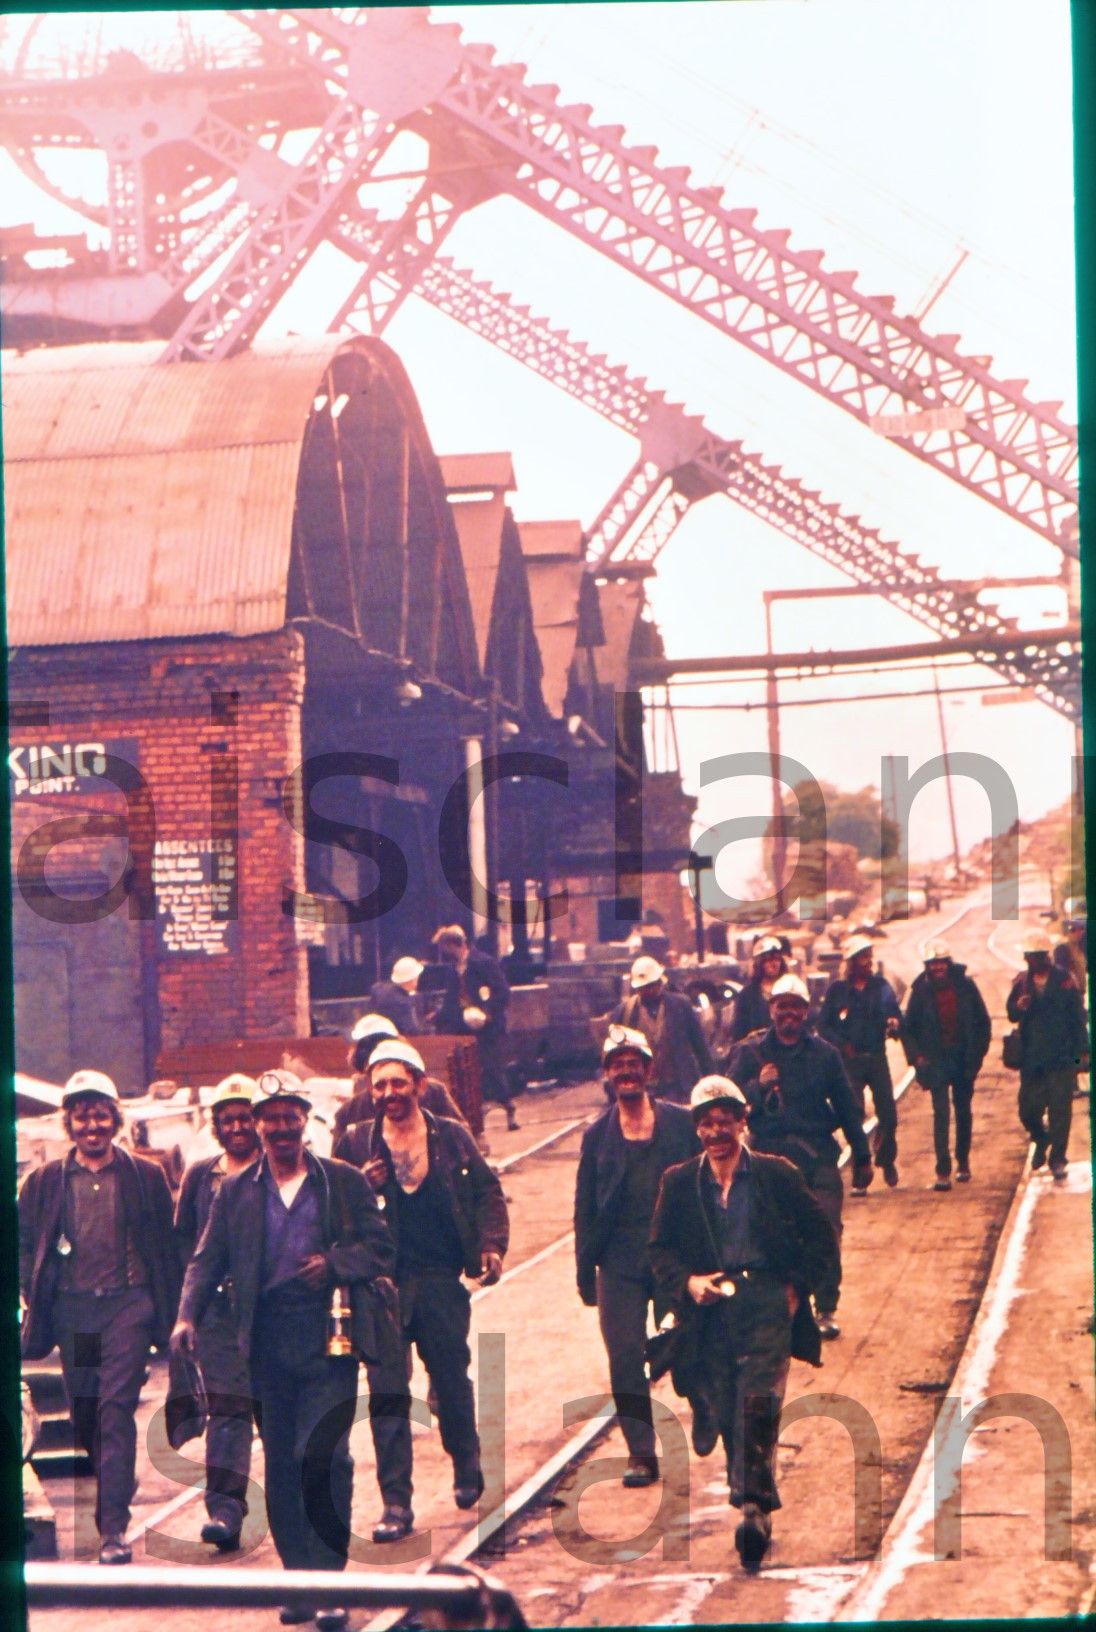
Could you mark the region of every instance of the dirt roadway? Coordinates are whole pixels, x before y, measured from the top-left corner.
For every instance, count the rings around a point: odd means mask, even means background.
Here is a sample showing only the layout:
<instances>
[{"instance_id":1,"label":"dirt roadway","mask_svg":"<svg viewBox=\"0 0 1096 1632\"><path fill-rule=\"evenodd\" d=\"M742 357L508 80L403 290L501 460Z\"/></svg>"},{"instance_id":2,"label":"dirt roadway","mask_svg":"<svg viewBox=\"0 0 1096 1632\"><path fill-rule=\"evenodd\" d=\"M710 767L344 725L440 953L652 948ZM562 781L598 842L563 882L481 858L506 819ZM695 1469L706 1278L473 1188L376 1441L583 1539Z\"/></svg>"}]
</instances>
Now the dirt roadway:
<instances>
[{"instance_id":1,"label":"dirt roadway","mask_svg":"<svg viewBox=\"0 0 1096 1632\"><path fill-rule=\"evenodd\" d=\"M798 1421L785 1430L780 1457L784 1510L778 1515L771 1566L751 1581L737 1572L719 1455L701 1463L687 1453L668 1456L666 1491L622 1491L608 1460L623 1454L615 1429L577 1479L606 1474L575 1502L575 1474L556 1493L563 1505L530 1512L508 1536L505 1552L483 1561L513 1589L533 1626L830 1620L856 1592L875 1591L877 1618L1076 1611L1089 1589L1089 1559L1096 1546L1096 1490L1093 1476L1090 1199L1080 1167L1064 1192L1044 1185L1029 1220L1019 1293L988 1376L992 1385L1042 1394L1065 1417L1074 1449L1069 1519L1075 1559L1047 1566L1040 1561L1038 1441L1032 1428L1016 1421L985 1423L966 1459L962 1561L917 1563L925 1541L914 1525L906 1550L882 1579L855 1556L852 1453L847 1428L825 1417ZM926 1096L913 1087L901 1102L899 1189L848 1203L841 1340L827 1347L823 1371L794 1365L788 1403L826 1393L843 1395L869 1414L879 1432L876 1499L863 1504L860 1535L893 1519L931 1433L936 1401L960 1358L1024 1162L1025 1147L1015 1122L1015 1077L996 1068L997 1038L975 1101L974 1182L942 1196L932 1192L931 1118ZM578 1128L556 1146L505 1173L517 1228L508 1266L519 1273L475 1304L474 1332L492 1340L481 1352L490 1364L479 1381L487 1473L495 1492L514 1489L574 1433L563 1421L564 1403L587 1397L595 1409L607 1384L595 1314L577 1303L569 1231ZM416 1428L416 1509L435 1559L462 1533L436 1431ZM603 1104L600 1088L588 1085L525 1101L521 1135L490 1132L495 1160ZM957 958L968 958L999 1014L1010 975L986 948L990 921L981 894L947 931ZM204 1562L208 1551L194 1542L203 1512L169 1477L144 1473L137 1523L182 1494L185 1503L155 1527L189 1542L186 1561ZM920 940L960 913L962 902L931 919L891 927L882 948L888 967L908 978L919 965ZM367 1424L353 1436L358 1468L354 1527L365 1537L378 1510ZM165 1617L173 1632L197 1632L223 1619L221 1612L176 1611ZM119 1632L151 1632L152 1612L115 1612ZM74 1617L59 1612L34 1615L33 1632L68 1632ZM270 1610L234 1613L239 1632L277 1626ZM240 1568L274 1565L270 1541L262 1539ZM402 1568L421 1567L411 1540L384 1560ZM688 1410L663 1385L658 1395L688 1429ZM1017 926L1003 925L993 939L1008 960ZM661 1534L635 1541L666 1501ZM63 1510L64 1486L52 1481L50 1494ZM261 1515L248 1522L251 1536L261 1538Z\"/></svg>"}]
</instances>

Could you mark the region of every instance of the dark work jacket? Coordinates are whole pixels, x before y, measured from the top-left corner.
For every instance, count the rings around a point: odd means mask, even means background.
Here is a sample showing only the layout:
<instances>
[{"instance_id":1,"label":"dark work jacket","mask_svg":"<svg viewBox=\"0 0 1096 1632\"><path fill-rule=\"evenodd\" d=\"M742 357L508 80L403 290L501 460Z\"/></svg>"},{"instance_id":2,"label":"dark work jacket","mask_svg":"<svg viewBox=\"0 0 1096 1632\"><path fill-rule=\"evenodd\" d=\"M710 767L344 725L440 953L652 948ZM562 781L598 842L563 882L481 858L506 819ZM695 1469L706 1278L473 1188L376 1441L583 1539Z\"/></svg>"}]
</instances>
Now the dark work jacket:
<instances>
[{"instance_id":1,"label":"dark work jacket","mask_svg":"<svg viewBox=\"0 0 1096 1632\"><path fill-rule=\"evenodd\" d=\"M450 966L445 998L435 1017L435 1030L440 1034L475 1035L482 1037L500 1036L506 1031L506 1014L510 993L509 985L499 964L489 956L474 949L469 952L468 962L462 979L454 966ZM463 1020L463 1009L469 1006L479 1007L487 1016L487 1024L473 1033Z\"/></svg>"},{"instance_id":2,"label":"dark work jacket","mask_svg":"<svg viewBox=\"0 0 1096 1632\"><path fill-rule=\"evenodd\" d=\"M783 1158L750 1151L753 1194L751 1229L763 1253L767 1272L795 1289L800 1298L791 1331L791 1355L816 1366L821 1363L821 1342L808 1295L826 1276L838 1273L838 1246L835 1232L795 1166ZM681 1322L694 1322L704 1314L686 1290L690 1275L719 1273L722 1259L703 1202L701 1186L705 1180L706 1158L701 1156L668 1170L663 1176L647 1251L654 1275Z\"/></svg>"},{"instance_id":3,"label":"dark work jacket","mask_svg":"<svg viewBox=\"0 0 1096 1632\"><path fill-rule=\"evenodd\" d=\"M626 1170L626 1142L621 1131L619 1109L614 1103L583 1135L576 1185L574 1219L577 1280L581 1298L589 1305L596 1301L595 1273L618 1218ZM664 1100L654 1100L655 1126L653 1141L660 1171L685 1161L698 1152L699 1144L689 1111Z\"/></svg>"},{"instance_id":4,"label":"dark work jacket","mask_svg":"<svg viewBox=\"0 0 1096 1632\"><path fill-rule=\"evenodd\" d=\"M260 1295L265 1224L265 1157L241 1173L226 1177L212 1202L207 1224L185 1274L179 1317L198 1325L219 1285L230 1275L234 1289L238 1344L245 1359L250 1357L252 1331ZM395 1274L395 1247L372 1191L362 1173L345 1163L317 1156L306 1150L306 1162L318 1189L322 1237L333 1284L351 1285Z\"/></svg>"},{"instance_id":5,"label":"dark work jacket","mask_svg":"<svg viewBox=\"0 0 1096 1632\"><path fill-rule=\"evenodd\" d=\"M1033 998L1028 1010L1019 1009L1019 998L1027 991L1034 991L1034 984L1026 969L1015 978L1007 1000L1008 1019L1019 1026L1021 1042L1021 1072L1028 1073L1077 1068L1079 1059L1089 1052L1088 1034L1081 993L1071 977L1052 965L1042 999Z\"/></svg>"},{"instance_id":6,"label":"dark work jacket","mask_svg":"<svg viewBox=\"0 0 1096 1632\"><path fill-rule=\"evenodd\" d=\"M989 1014L979 989L962 964L952 963L947 977L955 992L957 1002L958 1050L962 1052L963 1072L972 1083L980 1070L991 1039L991 1023ZM923 970L913 981L903 1022L902 1043L909 1064L915 1065L918 1057L923 1056L930 1067L943 1062L945 1053L940 1040L939 1015L933 983Z\"/></svg>"},{"instance_id":7,"label":"dark work jacket","mask_svg":"<svg viewBox=\"0 0 1096 1632\"><path fill-rule=\"evenodd\" d=\"M170 1335L178 1302L182 1265L173 1226L171 1193L160 1164L134 1155L114 1144L113 1160L117 1164L119 1197L132 1242L144 1264L155 1309L154 1347L165 1348ZM58 1288L61 1262L55 1246L62 1229L63 1169L67 1155L31 1170L24 1180L18 1199L20 1242L20 1286L28 1306L21 1335L22 1356L29 1359L43 1359L55 1345L51 1308Z\"/></svg>"},{"instance_id":8,"label":"dark work jacket","mask_svg":"<svg viewBox=\"0 0 1096 1632\"><path fill-rule=\"evenodd\" d=\"M746 1095L749 1105L750 1149L789 1154L804 1143L812 1154L836 1161L839 1152L833 1130L840 1128L849 1142L854 1162L867 1163L871 1157L859 1110L838 1051L819 1037L805 1031L794 1049L780 1044L772 1026L759 1039L742 1042L731 1056L729 1074ZM761 1067L767 1063L778 1065L781 1107L759 1082Z\"/></svg>"},{"instance_id":9,"label":"dark work jacket","mask_svg":"<svg viewBox=\"0 0 1096 1632\"><path fill-rule=\"evenodd\" d=\"M754 1031L767 1028L770 1023L770 1006L761 989L760 981L752 979L740 991L735 1000L729 1034L732 1042L740 1041Z\"/></svg>"},{"instance_id":10,"label":"dark work jacket","mask_svg":"<svg viewBox=\"0 0 1096 1632\"><path fill-rule=\"evenodd\" d=\"M220 1153L193 1163L185 1171L175 1207L175 1229L184 1263L188 1261L205 1229L215 1192L213 1180L215 1170L224 1153ZM224 1178L232 1176L225 1173Z\"/></svg>"},{"instance_id":11,"label":"dark work jacket","mask_svg":"<svg viewBox=\"0 0 1096 1632\"><path fill-rule=\"evenodd\" d=\"M655 1055L650 1087L651 1093L677 1100L687 1100L692 1088L701 1077L714 1072L714 1063L696 1011L686 996L665 989L660 995L661 1029L655 1030L655 1021L642 1005L638 994L632 994L621 1002L612 1015L612 1022L642 1031L651 1043Z\"/></svg>"},{"instance_id":12,"label":"dark work jacket","mask_svg":"<svg viewBox=\"0 0 1096 1632\"><path fill-rule=\"evenodd\" d=\"M370 995L371 1011L388 1019L403 1037L416 1036L422 1029L413 996L395 983L389 980L377 981L371 988Z\"/></svg>"},{"instance_id":13,"label":"dark work jacket","mask_svg":"<svg viewBox=\"0 0 1096 1632\"><path fill-rule=\"evenodd\" d=\"M862 992L857 994L857 1011L850 1010L850 999L853 995L852 983L846 977L835 980L825 993L818 1021L818 1034L847 1057L849 1051L856 1053L878 1053L884 1050L886 1041L885 1028L887 1019L901 1020L901 1012L895 992L888 981L879 972L872 972ZM862 1023L855 1033L853 1027L854 1011Z\"/></svg>"},{"instance_id":14,"label":"dark work jacket","mask_svg":"<svg viewBox=\"0 0 1096 1632\"><path fill-rule=\"evenodd\" d=\"M372 1123L378 1113L368 1075L355 1077L356 1090L352 1098L335 1112L332 1155L361 1168L368 1159ZM420 1096L420 1106L436 1117L446 1117L467 1126L466 1120L444 1083L427 1075L423 1080Z\"/></svg>"},{"instance_id":15,"label":"dark work jacket","mask_svg":"<svg viewBox=\"0 0 1096 1632\"><path fill-rule=\"evenodd\" d=\"M490 1251L505 1256L509 1243L509 1216L500 1181L479 1152L472 1134L463 1124L444 1118L436 1118L428 1111L422 1110L427 1127L429 1165L438 1176L460 1243L465 1274L474 1279L483 1273L483 1254ZM398 1184L390 1168L381 1196L385 1215L398 1249ZM372 1123L367 1161L383 1156L383 1112Z\"/></svg>"}]
</instances>

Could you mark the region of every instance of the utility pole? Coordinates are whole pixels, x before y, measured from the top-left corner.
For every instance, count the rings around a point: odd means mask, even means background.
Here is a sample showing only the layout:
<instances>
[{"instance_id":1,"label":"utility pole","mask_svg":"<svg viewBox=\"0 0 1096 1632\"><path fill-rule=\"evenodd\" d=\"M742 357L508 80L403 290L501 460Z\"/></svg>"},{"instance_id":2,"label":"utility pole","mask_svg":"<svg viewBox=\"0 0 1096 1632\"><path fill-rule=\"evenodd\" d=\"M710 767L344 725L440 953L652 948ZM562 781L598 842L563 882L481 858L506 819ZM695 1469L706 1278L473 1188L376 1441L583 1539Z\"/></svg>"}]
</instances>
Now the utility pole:
<instances>
[{"instance_id":1,"label":"utility pole","mask_svg":"<svg viewBox=\"0 0 1096 1632\"><path fill-rule=\"evenodd\" d=\"M787 848L785 826L785 814L782 792L778 686L775 667L770 666L766 673L766 704L772 804L771 828L775 905L776 917L785 910L785 877ZM765 617L766 653L770 658L773 652L771 607L773 592L767 591L763 593Z\"/></svg>"},{"instance_id":2,"label":"utility pole","mask_svg":"<svg viewBox=\"0 0 1096 1632\"><path fill-rule=\"evenodd\" d=\"M954 860L957 881L961 879L962 873L958 835L954 804L948 747L942 698L939 686L937 668L933 664L933 678L940 732L942 753L944 764L946 793L952 839Z\"/></svg>"}]
</instances>

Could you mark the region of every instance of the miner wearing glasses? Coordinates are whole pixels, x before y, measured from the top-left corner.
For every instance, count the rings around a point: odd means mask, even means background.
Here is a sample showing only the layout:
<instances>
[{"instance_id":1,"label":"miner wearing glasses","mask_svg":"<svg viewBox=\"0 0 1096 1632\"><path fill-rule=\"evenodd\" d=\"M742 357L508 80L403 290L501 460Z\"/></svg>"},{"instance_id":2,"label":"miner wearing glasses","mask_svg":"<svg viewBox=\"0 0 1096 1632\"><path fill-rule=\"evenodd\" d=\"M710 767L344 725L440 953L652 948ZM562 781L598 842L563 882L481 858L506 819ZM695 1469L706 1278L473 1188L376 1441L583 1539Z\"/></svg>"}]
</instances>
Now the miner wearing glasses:
<instances>
[{"instance_id":1,"label":"miner wearing glasses","mask_svg":"<svg viewBox=\"0 0 1096 1632\"><path fill-rule=\"evenodd\" d=\"M681 1347L672 1370L675 1387L687 1393L694 1410L694 1449L706 1455L720 1438L725 1450L730 1504L742 1511L734 1541L744 1567L756 1570L770 1545L772 1512L781 1505L775 1478L776 1440L791 1356L820 1365L821 1338L810 1307L810 1293L832 1269L838 1255L835 1233L796 1167L782 1157L759 1154L743 1144L749 1106L741 1089L727 1077L708 1076L693 1088L690 1107L703 1153L664 1173L652 1222L648 1254L655 1281L681 1327Z\"/></svg>"}]
</instances>

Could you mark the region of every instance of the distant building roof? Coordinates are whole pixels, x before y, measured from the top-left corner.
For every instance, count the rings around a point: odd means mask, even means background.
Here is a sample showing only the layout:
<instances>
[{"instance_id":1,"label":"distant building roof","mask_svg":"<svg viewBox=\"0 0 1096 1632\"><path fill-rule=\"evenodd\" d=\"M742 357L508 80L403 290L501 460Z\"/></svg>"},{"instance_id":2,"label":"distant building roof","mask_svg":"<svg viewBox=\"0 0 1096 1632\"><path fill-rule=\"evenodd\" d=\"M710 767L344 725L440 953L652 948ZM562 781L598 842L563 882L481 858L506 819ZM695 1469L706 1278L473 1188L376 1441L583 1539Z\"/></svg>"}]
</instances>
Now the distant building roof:
<instances>
[{"instance_id":1,"label":"distant building roof","mask_svg":"<svg viewBox=\"0 0 1096 1632\"><path fill-rule=\"evenodd\" d=\"M445 487L449 493L474 492L510 492L517 489L511 454L506 452L438 455Z\"/></svg>"},{"instance_id":2,"label":"distant building roof","mask_svg":"<svg viewBox=\"0 0 1096 1632\"><path fill-rule=\"evenodd\" d=\"M529 560L552 557L582 560L584 547L583 531L579 521L529 521L518 523L523 553Z\"/></svg>"},{"instance_id":3,"label":"distant building roof","mask_svg":"<svg viewBox=\"0 0 1096 1632\"><path fill-rule=\"evenodd\" d=\"M597 650L597 677L599 682L611 685L618 690L627 690L630 680L630 662L637 623L645 603L643 583L639 581L603 584L599 586L600 611L606 643Z\"/></svg>"},{"instance_id":4,"label":"distant building roof","mask_svg":"<svg viewBox=\"0 0 1096 1632\"><path fill-rule=\"evenodd\" d=\"M491 498L472 500L454 506L452 512L459 540L469 592L479 658L482 666L486 656L502 548L502 534L506 511L505 502L500 492Z\"/></svg>"}]
</instances>

